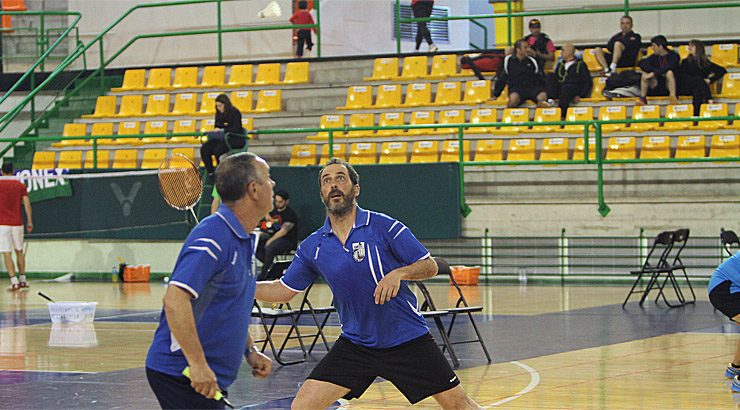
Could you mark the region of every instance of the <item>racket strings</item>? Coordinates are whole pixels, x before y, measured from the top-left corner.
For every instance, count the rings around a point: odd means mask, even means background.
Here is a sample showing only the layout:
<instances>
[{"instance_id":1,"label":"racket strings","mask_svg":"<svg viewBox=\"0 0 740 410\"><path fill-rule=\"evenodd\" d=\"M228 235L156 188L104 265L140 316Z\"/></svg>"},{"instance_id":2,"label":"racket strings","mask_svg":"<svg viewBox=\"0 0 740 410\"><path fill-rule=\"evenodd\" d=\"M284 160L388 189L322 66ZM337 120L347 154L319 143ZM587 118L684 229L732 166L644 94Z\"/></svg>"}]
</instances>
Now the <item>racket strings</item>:
<instances>
[{"instance_id":1,"label":"racket strings","mask_svg":"<svg viewBox=\"0 0 740 410\"><path fill-rule=\"evenodd\" d=\"M161 163L159 171L159 181L160 191L163 197L168 204L175 209L184 210L190 209L199 201L202 194L203 185L201 180L200 173L193 163L183 156L175 155L166 159Z\"/></svg>"}]
</instances>

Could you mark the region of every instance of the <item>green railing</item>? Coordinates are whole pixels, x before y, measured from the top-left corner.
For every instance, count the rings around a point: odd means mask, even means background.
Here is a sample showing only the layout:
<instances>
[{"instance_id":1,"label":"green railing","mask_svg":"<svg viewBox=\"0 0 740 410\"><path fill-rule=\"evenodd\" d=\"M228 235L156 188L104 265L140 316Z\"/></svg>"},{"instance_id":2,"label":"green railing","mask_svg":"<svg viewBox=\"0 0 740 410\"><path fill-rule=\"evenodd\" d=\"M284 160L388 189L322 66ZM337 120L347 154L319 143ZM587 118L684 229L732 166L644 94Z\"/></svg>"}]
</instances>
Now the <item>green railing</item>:
<instances>
[{"instance_id":1,"label":"green railing","mask_svg":"<svg viewBox=\"0 0 740 410\"><path fill-rule=\"evenodd\" d=\"M18 31L20 32L27 31L32 33L35 40L35 55L11 56L3 55L3 61L16 60L24 60L33 59L33 61L42 60L38 67L41 71L45 71L45 59L40 59L49 46L49 42L52 37L52 32L60 32L58 38L65 37L69 34L68 28L71 26L75 32L75 44L79 43L79 29L76 25L78 18L71 24L66 27L56 27L48 28L46 20L48 16L77 16L81 17L81 13L73 12L51 11L16 11L12 12L8 11L0 11L0 16L4 15L15 16L39 16L39 23L38 27L34 26L26 27L17 26L12 28L12 31ZM11 30L2 30L3 34L7 36L6 32Z\"/></svg>"},{"instance_id":2,"label":"green railing","mask_svg":"<svg viewBox=\"0 0 740 410\"><path fill-rule=\"evenodd\" d=\"M401 47L400 24L404 23L465 20L473 21L483 19L507 19L508 32L507 37L507 46L511 46L515 40L512 33L512 18L516 17L566 15L573 15L603 13L619 13L630 14L631 12L662 11L705 9L728 8L740 7L740 2L725 2L719 1L711 3L657 5L631 6L629 0L624 0L624 7L601 7L569 9L516 12L512 12L512 0L507 0L507 13L475 15L420 18L400 18L400 0L396 0L395 8L396 12L396 25L395 29L397 53L401 53Z\"/></svg>"}]
</instances>

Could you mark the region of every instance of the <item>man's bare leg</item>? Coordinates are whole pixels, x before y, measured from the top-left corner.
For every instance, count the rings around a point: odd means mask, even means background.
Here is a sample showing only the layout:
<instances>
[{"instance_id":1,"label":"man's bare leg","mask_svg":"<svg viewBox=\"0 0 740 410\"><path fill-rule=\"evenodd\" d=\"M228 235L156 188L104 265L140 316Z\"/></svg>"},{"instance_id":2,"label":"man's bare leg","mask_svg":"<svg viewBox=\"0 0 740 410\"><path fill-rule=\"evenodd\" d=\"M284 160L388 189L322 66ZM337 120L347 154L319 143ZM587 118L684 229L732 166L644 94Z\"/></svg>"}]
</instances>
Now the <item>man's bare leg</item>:
<instances>
[{"instance_id":1,"label":"man's bare leg","mask_svg":"<svg viewBox=\"0 0 740 410\"><path fill-rule=\"evenodd\" d=\"M461 410L466 409L480 409L481 407L473 400L468 396L461 385L458 385L450 389L432 396L438 403L442 409L457 409Z\"/></svg>"},{"instance_id":2,"label":"man's bare leg","mask_svg":"<svg viewBox=\"0 0 740 410\"><path fill-rule=\"evenodd\" d=\"M301 387L291 405L291 409L305 409L309 410L326 408L351 391L350 389L327 382L311 379L307 379Z\"/></svg>"}]
</instances>

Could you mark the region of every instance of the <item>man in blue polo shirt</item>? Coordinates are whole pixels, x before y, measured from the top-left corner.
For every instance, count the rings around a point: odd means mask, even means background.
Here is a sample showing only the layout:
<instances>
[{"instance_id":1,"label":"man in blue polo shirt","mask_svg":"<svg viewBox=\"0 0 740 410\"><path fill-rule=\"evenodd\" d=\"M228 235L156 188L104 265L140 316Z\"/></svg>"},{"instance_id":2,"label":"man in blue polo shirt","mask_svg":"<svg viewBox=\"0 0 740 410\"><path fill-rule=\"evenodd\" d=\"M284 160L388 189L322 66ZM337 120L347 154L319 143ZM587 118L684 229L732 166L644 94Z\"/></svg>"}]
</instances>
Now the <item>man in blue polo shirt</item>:
<instances>
[{"instance_id":1,"label":"man in blue polo shirt","mask_svg":"<svg viewBox=\"0 0 740 410\"><path fill-rule=\"evenodd\" d=\"M740 253L738 253L726 260L717 268L710 279L708 287L709 299L713 306L737 324L740 324ZM732 388L733 392L740 392L740 342L739 340L733 361L729 364L725 372L725 376L733 379Z\"/></svg>"},{"instance_id":2,"label":"man in blue polo shirt","mask_svg":"<svg viewBox=\"0 0 740 410\"><path fill-rule=\"evenodd\" d=\"M378 375L392 382L412 404L432 395L443 408L478 408L477 404L467 396L458 379L434 341L424 319L417 310L417 300L404 281L427 279L437 274L437 264L426 249L404 224L386 215L362 209L356 203L360 188L358 174L349 163L332 157L319 173L320 194L329 214L324 225L301 243L289 268L281 280L257 283L256 299L272 302L288 301L308 287L318 276L322 276L331 288L342 326L342 334L329 352L314 369L298 392L292 404L293 408L325 408L341 397L348 399L360 397Z\"/></svg>"},{"instance_id":3,"label":"man in blue polo shirt","mask_svg":"<svg viewBox=\"0 0 740 410\"><path fill-rule=\"evenodd\" d=\"M274 183L269 174L269 167L263 159L251 153L240 153L223 160L216 171L215 184L223 202L218 211L199 223L188 236L179 255L167 290L163 299L164 309L146 360L147 378L162 408L224 408L225 400L213 400L219 390L226 397L226 390L235 380L243 355L257 377L265 377L271 372L271 360L259 352L248 335L249 313L253 305L256 279L253 261L255 238L248 233L272 207ZM183 375L183 370L189 366L189 379Z\"/></svg>"}]
</instances>

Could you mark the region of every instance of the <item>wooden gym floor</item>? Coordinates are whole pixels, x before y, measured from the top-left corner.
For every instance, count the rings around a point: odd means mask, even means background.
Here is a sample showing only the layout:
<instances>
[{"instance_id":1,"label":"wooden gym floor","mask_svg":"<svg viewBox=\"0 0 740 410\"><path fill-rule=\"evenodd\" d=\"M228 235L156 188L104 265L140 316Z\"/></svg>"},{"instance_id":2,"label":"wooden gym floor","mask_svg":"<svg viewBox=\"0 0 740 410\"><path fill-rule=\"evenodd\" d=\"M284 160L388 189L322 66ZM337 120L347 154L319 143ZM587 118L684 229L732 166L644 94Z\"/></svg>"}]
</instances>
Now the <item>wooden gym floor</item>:
<instances>
[{"instance_id":1,"label":"wooden gym floor","mask_svg":"<svg viewBox=\"0 0 740 410\"><path fill-rule=\"evenodd\" d=\"M740 395L733 395L723 374L740 336L734 326L707 303L705 286L697 286L698 303L673 310L649 300L642 309L633 301L624 310L620 307L628 286L495 286L464 287L470 303L485 305L485 313L476 316L494 362L488 366L478 344L457 345L461 365L457 372L467 391L483 407L538 409L623 409L627 408L716 409L740 408ZM144 359L160 313L164 284L66 283L35 283L28 292L0 293L0 408L157 408L156 400L150 391L143 372ZM229 389L230 400L238 407L266 409L287 408L305 377L325 352L321 347L303 364L282 367L276 364L270 379L255 380L243 365L237 382ZM39 290L58 300L98 301L95 324L72 326L51 325L45 301L36 294ZM408 401L389 383L379 379L360 399L342 404L342 408L374 409L408 407ZM449 285L435 284L428 285L438 306L453 298ZM332 297L325 285L316 285L310 296L315 306L328 303ZM331 341L339 332L335 315L326 331ZM464 320L455 325L460 333L470 334L473 330ZM263 333L255 321L250 329L257 339ZM430 398L415 407L437 407ZM296 349L289 350L288 357L297 356Z\"/></svg>"}]
</instances>

